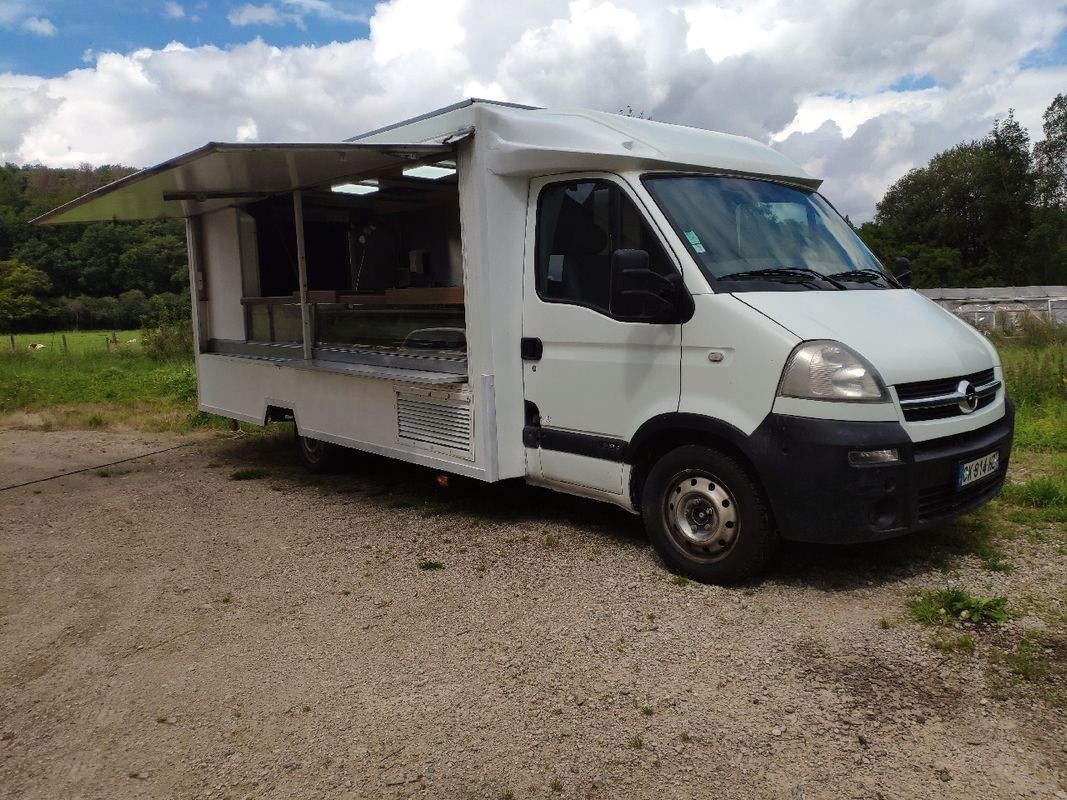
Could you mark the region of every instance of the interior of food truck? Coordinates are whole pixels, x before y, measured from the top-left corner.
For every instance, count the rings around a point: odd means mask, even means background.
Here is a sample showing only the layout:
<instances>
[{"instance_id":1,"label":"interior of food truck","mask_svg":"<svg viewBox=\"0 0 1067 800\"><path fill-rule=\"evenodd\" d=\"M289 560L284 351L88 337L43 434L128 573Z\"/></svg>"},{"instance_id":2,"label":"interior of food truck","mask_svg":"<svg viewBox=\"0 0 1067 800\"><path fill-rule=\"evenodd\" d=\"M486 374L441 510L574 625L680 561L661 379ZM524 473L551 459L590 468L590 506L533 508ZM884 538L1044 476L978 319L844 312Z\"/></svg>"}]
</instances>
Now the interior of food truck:
<instances>
[{"instance_id":1,"label":"interior of food truck","mask_svg":"<svg viewBox=\"0 0 1067 800\"><path fill-rule=\"evenodd\" d=\"M211 350L236 354L281 356L303 344L305 320L300 281L302 272L306 275L305 303L314 361L399 367L409 358L418 358L419 369L464 374L466 346L458 182L455 161L441 160L412 166L394 166L371 177L339 181L318 188L253 199L237 206L242 279L241 300L244 316L244 343L211 341Z\"/></svg>"}]
</instances>

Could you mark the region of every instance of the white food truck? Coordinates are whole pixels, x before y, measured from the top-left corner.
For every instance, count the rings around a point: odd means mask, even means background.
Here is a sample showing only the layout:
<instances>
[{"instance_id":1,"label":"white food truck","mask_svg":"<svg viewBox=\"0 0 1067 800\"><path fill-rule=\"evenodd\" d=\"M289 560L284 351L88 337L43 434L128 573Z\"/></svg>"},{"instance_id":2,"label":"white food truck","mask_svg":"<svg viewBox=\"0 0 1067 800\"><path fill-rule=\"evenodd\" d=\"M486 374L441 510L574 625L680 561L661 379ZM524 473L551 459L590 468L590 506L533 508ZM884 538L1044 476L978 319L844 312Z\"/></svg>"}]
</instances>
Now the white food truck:
<instances>
[{"instance_id":1,"label":"white food truck","mask_svg":"<svg viewBox=\"0 0 1067 800\"><path fill-rule=\"evenodd\" d=\"M865 542L916 531L975 508L998 492L1007 468L1014 421L997 353L981 334L895 280L817 190L819 182L771 148L745 138L593 111L541 109L471 100L342 142L287 144L209 144L77 199L37 220L48 223L186 218L200 409L255 424L294 419L301 458L312 471L330 468L341 447L356 448L488 482L512 478L611 503L642 515L651 541L668 566L703 581L733 582L763 568L778 538L818 542Z\"/></svg>"}]
</instances>

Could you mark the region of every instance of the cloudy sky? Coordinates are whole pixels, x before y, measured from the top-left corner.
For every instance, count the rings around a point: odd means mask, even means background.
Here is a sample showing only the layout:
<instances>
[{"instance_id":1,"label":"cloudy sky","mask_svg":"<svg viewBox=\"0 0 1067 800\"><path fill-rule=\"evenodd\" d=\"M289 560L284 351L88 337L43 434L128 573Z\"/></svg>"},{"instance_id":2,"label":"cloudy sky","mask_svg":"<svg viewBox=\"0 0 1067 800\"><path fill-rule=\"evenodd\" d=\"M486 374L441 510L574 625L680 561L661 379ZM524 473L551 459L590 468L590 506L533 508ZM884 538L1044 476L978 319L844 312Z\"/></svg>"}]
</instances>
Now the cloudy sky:
<instances>
[{"instance_id":1,"label":"cloudy sky","mask_svg":"<svg viewBox=\"0 0 1067 800\"><path fill-rule=\"evenodd\" d=\"M558 107L631 108L661 120L751 136L776 147L823 179L826 195L856 222L869 219L885 188L909 169L957 142L982 137L1009 109L1039 139L1042 112L1057 93L1067 91L1067 3L1062 0L531 0L389 0L379 3L342 0L0 0L0 161L60 166L113 163L147 166L211 141L337 140L471 96Z\"/></svg>"}]
</instances>

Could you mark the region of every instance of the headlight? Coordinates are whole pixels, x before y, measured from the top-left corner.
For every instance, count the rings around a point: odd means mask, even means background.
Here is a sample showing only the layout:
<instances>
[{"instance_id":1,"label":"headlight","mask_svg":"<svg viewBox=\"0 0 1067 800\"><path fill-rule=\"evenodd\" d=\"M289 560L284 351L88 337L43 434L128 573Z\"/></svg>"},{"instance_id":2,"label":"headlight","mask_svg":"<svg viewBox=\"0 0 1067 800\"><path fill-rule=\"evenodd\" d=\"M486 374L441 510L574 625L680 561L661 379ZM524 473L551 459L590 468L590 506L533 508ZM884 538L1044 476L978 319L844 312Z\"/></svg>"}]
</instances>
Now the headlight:
<instances>
[{"instance_id":1,"label":"headlight","mask_svg":"<svg viewBox=\"0 0 1067 800\"><path fill-rule=\"evenodd\" d=\"M885 402L888 398L883 382L875 369L857 353L839 342L828 340L819 340L803 343L797 346L787 361L778 390L779 396L832 401L873 402Z\"/></svg>"}]
</instances>

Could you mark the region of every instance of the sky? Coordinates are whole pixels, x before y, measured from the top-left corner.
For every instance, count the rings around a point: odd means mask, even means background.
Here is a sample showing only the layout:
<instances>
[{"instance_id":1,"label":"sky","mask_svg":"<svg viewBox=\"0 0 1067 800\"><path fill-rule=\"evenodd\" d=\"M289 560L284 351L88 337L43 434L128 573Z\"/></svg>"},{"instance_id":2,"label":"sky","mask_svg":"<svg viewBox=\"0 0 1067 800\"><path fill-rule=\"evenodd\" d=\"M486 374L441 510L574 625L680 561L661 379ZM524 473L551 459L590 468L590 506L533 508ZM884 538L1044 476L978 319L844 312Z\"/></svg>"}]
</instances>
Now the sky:
<instances>
[{"instance_id":1,"label":"sky","mask_svg":"<svg viewBox=\"0 0 1067 800\"><path fill-rule=\"evenodd\" d=\"M57 166L116 164L147 167L211 141L329 141L342 139L473 96L543 106L634 110L654 119L753 137L778 149L824 182L823 193L856 223L870 219L886 187L945 148L986 135L1010 111L1039 141L1042 113L1058 92L1067 92L1067 2L1063 0L531 0L389 0L379 3L344 0L0 0L0 162Z\"/></svg>"}]
</instances>

